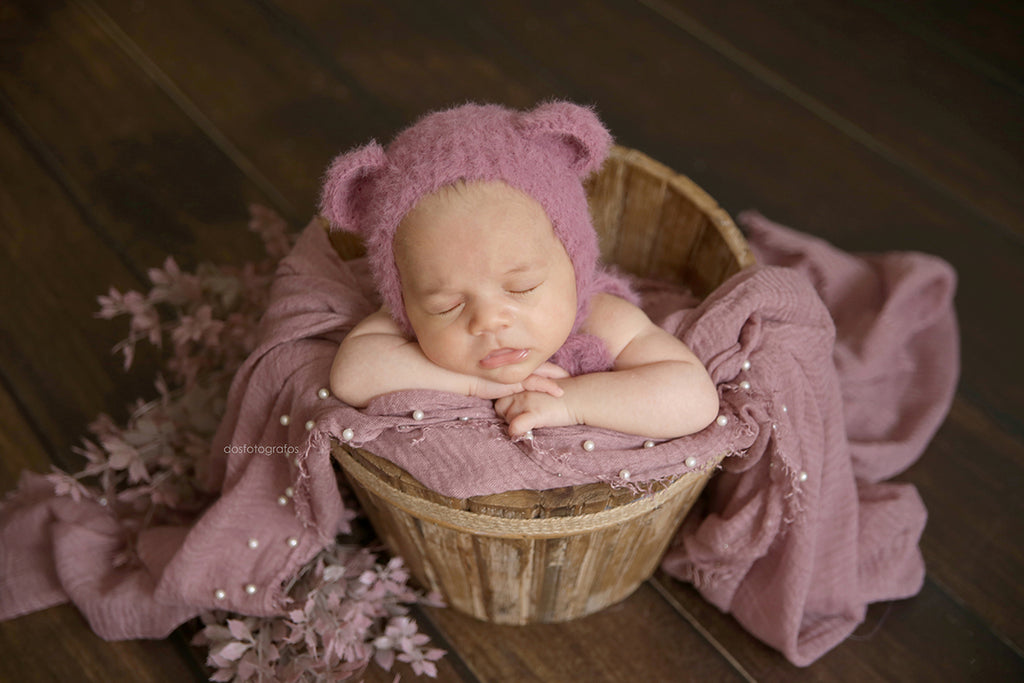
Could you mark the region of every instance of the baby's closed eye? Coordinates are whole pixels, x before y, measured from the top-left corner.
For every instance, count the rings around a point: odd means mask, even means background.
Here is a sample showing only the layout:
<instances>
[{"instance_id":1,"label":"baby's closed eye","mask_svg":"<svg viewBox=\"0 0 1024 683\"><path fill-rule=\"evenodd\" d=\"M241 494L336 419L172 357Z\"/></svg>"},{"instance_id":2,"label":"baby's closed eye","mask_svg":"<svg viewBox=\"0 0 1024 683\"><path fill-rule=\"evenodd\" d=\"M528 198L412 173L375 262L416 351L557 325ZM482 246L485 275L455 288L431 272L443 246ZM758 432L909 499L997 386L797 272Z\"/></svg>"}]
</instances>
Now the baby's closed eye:
<instances>
[{"instance_id":1,"label":"baby's closed eye","mask_svg":"<svg viewBox=\"0 0 1024 683\"><path fill-rule=\"evenodd\" d=\"M540 282L529 286L516 286L508 288L507 291L511 294L520 296L530 294L539 288L544 283Z\"/></svg>"}]
</instances>

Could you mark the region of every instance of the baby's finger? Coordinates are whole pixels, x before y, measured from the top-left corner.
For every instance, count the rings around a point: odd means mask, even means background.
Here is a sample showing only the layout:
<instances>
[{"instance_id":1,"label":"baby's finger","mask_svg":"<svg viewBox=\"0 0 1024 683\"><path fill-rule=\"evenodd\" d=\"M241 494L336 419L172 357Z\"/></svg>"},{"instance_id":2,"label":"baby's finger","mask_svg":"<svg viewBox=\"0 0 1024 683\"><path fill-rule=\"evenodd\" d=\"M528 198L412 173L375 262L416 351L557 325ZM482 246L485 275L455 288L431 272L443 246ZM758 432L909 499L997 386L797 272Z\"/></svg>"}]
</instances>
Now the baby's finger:
<instances>
[{"instance_id":1,"label":"baby's finger","mask_svg":"<svg viewBox=\"0 0 1024 683\"><path fill-rule=\"evenodd\" d=\"M564 394L564 390L552 379L534 374L526 378L523 382L523 388L527 391L535 391L545 393L555 397L560 397Z\"/></svg>"},{"instance_id":2,"label":"baby's finger","mask_svg":"<svg viewBox=\"0 0 1024 683\"><path fill-rule=\"evenodd\" d=\"M505 418L508 424L508 432L511 437L519 437L524 435L531 430L537 425L534 413L530 412L523 412L509 419Z\"/></svg>"},{"instance_id":3,"label":"baby's finger","mask_svg":"<svg viewBox=\"0 0 1024 683\"><path fill-rule=\"evenodd\" d=\"M545 362L535 370L533 374L543 377L547 377L553 379L562 379L567 378L571 375L565 370L556 364L549 362Z\"/></svg>"},{"instance_id":4,"label":"baby's finger","mask_svg":"<svg viewBox=\"0 0 1024 683\"><path fill-rule=\"evenodd\" d=\"M512 403L513 398L511 395L497 399L494 403L494 408L497 415L504 419Z\"/></svg>"}]
</instances>

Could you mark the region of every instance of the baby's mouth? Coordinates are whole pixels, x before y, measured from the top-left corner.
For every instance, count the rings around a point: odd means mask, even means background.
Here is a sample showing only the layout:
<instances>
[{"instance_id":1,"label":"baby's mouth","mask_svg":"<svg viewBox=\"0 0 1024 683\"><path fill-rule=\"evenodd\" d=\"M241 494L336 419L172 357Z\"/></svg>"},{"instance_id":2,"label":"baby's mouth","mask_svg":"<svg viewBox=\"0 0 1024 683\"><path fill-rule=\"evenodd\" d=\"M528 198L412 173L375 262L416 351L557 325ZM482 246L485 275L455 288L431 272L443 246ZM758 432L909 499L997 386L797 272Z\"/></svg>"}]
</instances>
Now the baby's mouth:
<instances>
[{"instance_id":1,"label":"baby's mouth","mask_svg":"<svg viewBox=\"0 0 1024 683\"><path fill-rule=\"evenodd\" d=\"M529 354L528 349L500 348L490 353L480 361L479 365L485 369L493 369L520 362L526 358Z\"/></svg>"}]
</instances>

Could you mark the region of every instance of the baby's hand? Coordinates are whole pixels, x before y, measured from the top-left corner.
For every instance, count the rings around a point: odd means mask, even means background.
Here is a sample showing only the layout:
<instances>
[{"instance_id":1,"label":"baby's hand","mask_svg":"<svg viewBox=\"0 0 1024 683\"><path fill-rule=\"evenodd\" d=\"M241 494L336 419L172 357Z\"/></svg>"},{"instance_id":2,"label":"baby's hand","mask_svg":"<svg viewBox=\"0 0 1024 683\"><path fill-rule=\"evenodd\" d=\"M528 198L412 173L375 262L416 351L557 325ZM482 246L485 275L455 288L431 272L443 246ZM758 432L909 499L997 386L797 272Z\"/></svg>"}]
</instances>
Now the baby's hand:
<instances>
[{"instance_id":1,"label":"baby's hand","mask_svg":"<svg viewBox=\"0 0 1024 683\"><path fill-rule=\"evenodd\" d=\"M515 437L522 436L535 427L549 427L573 425L577 423L569 408L562 391L557 395L540 391L527 390L495 401L495 411L507 422L510 436Z\"/></svg>"},{"instance_id":2,"label":"baby's hand","mask_svg":"<svg viewBox=\"0 0 1024 683\"><path fill-rule=\"evenodd\" d=\"M545 362L534 371L533 376L545 377L552 379L563 379L570 376L568 372L561 367L550 362Z\"/></svg>"},{"instance_id":3,"label":"baby's hand","mask_svg":"<svg viewBox=\"0 0 1024 683\"><path fill-rule=\"evenodd\" d=\"M468 395L486 399L498 399L510 396L525 391L536 391L558 396L563 395L563 389L553 380L569 377L568 373L560 367L551 363L546 362L536 369L534 373L521 382L513 384L503 384L479 378L473 378L473 385Z\"/></svg>"}]
</instances>

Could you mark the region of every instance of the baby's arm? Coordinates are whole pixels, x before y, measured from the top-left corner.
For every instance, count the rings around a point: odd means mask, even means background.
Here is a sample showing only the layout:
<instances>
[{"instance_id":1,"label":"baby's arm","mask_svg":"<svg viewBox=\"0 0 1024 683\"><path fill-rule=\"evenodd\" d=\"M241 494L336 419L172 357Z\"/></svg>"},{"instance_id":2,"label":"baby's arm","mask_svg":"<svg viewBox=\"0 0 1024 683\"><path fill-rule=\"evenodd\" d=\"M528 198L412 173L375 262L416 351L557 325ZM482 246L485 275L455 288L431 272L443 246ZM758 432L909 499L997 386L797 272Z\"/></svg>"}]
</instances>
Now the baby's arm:
<instances>
[{"instance_id":1,"label":"baby's arm","mask_svg":"<svg viewBox=\"0 0 1024 683\"><path fill-rule=\"evenodd\" d=\"M715 419L719 408L717 391L706 370L685 344L652 323L642 311L628 302L610 295L598 295L594 300L591 314L583 330L602 338L615 358L613 371L583 375L556 381L565 390L562 398L526 391L500 399L496 404L498 411L509 423L510 434L518 436L535 427L585 424L655 438L673 438L700 431Z\"/></svg>"},{"instance_id":2,"label":"baby's arm","mask_svg":"<svg viewBox=\"0 0 1024 683\"><path fill-rule=\"evenodd\" d=\"M502 384L448 370L437 365L427 358L416 341L405 336L386 310L382 308L358 323L342 342L336 355L330 372L330 384L333 395L355 407L365 407L373 397L396 391L415 389L431 389L490 399L506 396L528 388L541 391L562 392L549 378L533 375L521 384Z\"/></svg>"}]
</instances>

